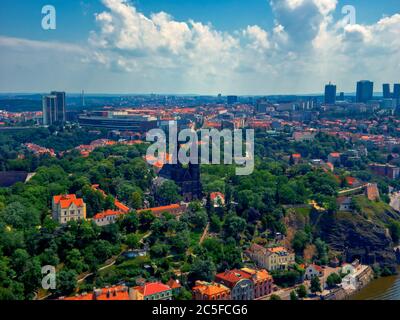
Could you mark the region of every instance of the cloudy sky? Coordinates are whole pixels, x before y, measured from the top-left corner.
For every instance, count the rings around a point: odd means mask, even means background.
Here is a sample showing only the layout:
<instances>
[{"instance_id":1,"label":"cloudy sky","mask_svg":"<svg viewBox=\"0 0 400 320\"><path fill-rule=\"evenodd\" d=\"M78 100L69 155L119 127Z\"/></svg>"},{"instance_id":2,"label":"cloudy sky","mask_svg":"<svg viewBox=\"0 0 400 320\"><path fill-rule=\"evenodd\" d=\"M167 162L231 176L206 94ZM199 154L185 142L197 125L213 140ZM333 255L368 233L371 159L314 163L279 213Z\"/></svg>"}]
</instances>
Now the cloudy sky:
<instances>
[{"instance_id":1,"label":"cloudy sky","mask_svg":"<svg viewBox=\"0 0 400 320\"><path fill-rule=\"evenodd\" d=\"M322 92L324 84L330 81L336 83L339 91L354 92L356 80L369 79L376 83L376 91L381 91L382 82L400 82L400 13L399 0L366 1L362 0L127 0L0 0L0 92L46 92L54 89L75 92L82 90L93 93L151 93L244 94L301 94ZM57 9L57 30L42 30L42 7L50 3ZM343 10L346 5L352 5L355 10Z\"/></svg>"}]
</instances>

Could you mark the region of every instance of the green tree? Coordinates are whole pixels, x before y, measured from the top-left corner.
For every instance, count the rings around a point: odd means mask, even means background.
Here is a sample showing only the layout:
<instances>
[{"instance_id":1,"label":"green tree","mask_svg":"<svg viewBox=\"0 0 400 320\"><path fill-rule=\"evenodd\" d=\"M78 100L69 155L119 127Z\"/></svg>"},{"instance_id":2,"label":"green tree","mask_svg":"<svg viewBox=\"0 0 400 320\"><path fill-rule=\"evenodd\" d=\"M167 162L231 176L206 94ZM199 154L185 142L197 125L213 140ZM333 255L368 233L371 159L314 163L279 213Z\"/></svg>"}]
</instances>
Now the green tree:
<instances>
[{"instance_id":1,"label":"green tree","mask_svg":"<svg viewBox=\"0 0 400 320\"><path fill-rule=\"evenodd\" d=\"M303 299L307 297L307 290L305 286L304 285L300 285L297 289L296 291L297 295L300 299Z\"/></svg>"},{"instance_id":2,"label":"green tree","mask_svg":"<svg viewBox=\"0 0 400 320\"><path fill-rule=\"evenodd\" d=\"M315 276L311 279L310 291L313 293L322 292L321 285L319 277Z\"/></svg>"},{"instance_id":3,"label":"green tree","mask_svg":"<svg viewBox=\"0 0 400 320\"><path fill-rule=\"evenodd\" d=\"M166 181L157 189L155 195L156 199L160 205L167 205L175 203L178 203L182 198L179 193L179 187L172 181Z\"/></svg>"},{"instance_id":4,"label":"green tree","mask_svg":"<svg viewBox=\"0 0 400 320\"><path fill-rule=\"evenodd\" d=\"M297 291L291 291L290 294L290 300L294 301L299 300L297 295L296 292Z\"/></svg>"},{"instance_id":5,"label":"green tree","mask_svg":"<svg viewBox=\"0 0 400 320\"><path fill-rule=\"evenodd\" d=\"M335 286L340 284L342 280L340 276L341 275L335 274L337 273L333 273L329 275L326 282L328 287L331 288L335 287Z\"/></svg>"},{"instance_id":6,"label":"green tree","mask_svg":"<svg viewBox=\"0 0 400 320\"><path fill-rule=\"evenodd\" d=\"M84 270L88 269L88 267L84 262L83 258L79 250L77 249L71 249L73 250L69 251L66 257L65 266L70 269L75 271L79 274L83 272Z\"/></svg>"},{"instance_id":7,"label":"green tree","mask_svg":"<svg viewBox=\"0 0 400 320\"><path fill-rule=\"evenodd\" d=\"M297 232L296 233L292 241L292 246L297 255L302 256L305 248L309 242L309 235L305 232L301 230Z\"/></svg>"},{"instance_id":8,"label":"green tree","mask_svg":"<svg viewBox=\"0 0 400 320\"><path fill-rule=\"evenodd\" d=\"M140 242L140 237L138 235L134 234L128 234L126 238L126 243L130 249L137 249L139 246Z\"/></svg>"},{"instance_id":9,"label":"green tree","mask_svg":"<svg viewBox=\"0 0 400 320\"><path fill-rule=\"evenodd\" d=\"M211 281L213 280L216 273L216 268L214 263L210 260L196 259L192 265L191 268L188 278L193 285L196 280L207 281Z\"/></svg>"},{"instance_id":10,"label":"green tree","mask_svg":"<svg viewBox=\"0 0 400 320\"><path fill-rule=\"evenodd\" d=\"M77 286L77 273L73 270L64 269L59 272L57 279L57 294L60 295L69 295L74 292Z\"/></svg>"}]
</instances>

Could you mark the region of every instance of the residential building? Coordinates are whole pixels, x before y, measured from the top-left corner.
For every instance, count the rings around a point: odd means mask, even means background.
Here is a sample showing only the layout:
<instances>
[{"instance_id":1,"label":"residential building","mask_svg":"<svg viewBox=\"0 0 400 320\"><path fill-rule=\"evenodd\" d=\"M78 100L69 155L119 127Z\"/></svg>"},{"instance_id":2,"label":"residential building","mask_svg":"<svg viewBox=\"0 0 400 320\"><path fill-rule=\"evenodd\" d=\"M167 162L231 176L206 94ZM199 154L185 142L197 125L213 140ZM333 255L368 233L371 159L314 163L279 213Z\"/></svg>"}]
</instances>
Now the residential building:
<instances>
[{"instance_id":1,"label":"residential building","mask_svg":"<svg viewBox=\"0 0 400 320\"><path fill-rule=\"evenodd\" d=\"M254 299L257 299L263 297L272 293L273 279L271 275L264 269L260 270L256 270L248 268L242 268L241 270L246 273L250 275L252 280L254 284Z\"/></svg>"},{"instance_id":2,"label":"residential building","mask_svg":"<svg viewBox=\"0 0 400 320\"><path fill-rule=\"evenodd\" d=\"M295 263L295 254L290 252L284 247L266 248L257 244L252 244L246 253L259 267L267 269L269 271L280 270L284 270Z\"/></svg>"},{"instance_id":3,"label":"residential building","mask_svg":"<svg viewBox=\"0 0 400 320\"><path fill-rule=\"evenodd\" d=\"M68 195L58 195L53 197L52 202L52 215L53 219L61 224L67 223L70 221L86 220L86 205L82 198L77 198L75 194L70 194Z\"/></svg>"},{"instance_id":4,"label":"residential building","mask_svg":"<svg viewBox=\"0 0 400 320\"><path fill-rule=\"evenodd\" d=\"M217 300L215 301L224 300L231 300L231 292L229 288L219 283L214 282L210 283L201 281L196 281L196 286L192 288L193 299L201 301L208 301Z\"/></svg>"},{"instance_id":5,"label":"residential building","mask_svg":"<svg viewBox=\"0 0 400 320\"><path fill-rule=\"evenodd\" d=\"M131 300L128 287L124 285L119 285L117 286L107 287L100 289L95 289L90 293L86 293L78 294L72 297L62 297L58 300L82 301L90 301L94 300L103 301L118 301Z\"/></svg>"},{"instance_id":6,"label":"residential building","mask_svg":"<svg viewBox=\"0 0 400 320\"><path fill-rule=\"evenodd\" d=\"M140 286L137 286L132 289L131 297L132 295L132 300L172 300L173 292L172 294L172 289L168 286L159 282L152 283L146 283Z\"/></svg>"},{"instance_id":7,"label":"residential building","mask_svg":"<svg viewBox=\"0 0 400 320\"><path fill-rule=\"evenodd\" d=\"M93 221L99 226L105 226L116 222L118 218L126 214L127 213L125 213L121 211L109 210L107 210L97 214L93 217Z\"/></svg>"},{"instance_id":8,"label":"residential building","mask_svg":"<svg viewBox=\"0 0 400 320\"><path fill-rule=\"evenodd\" d=\"M219 283L227 287L231 290L231 296L232 300L254 300L254 283L251 275L241 270L235 269L234 270L226 271L222 273L217 274L215 278L215 282Z\"/></svg>"},{"instance_id":9,"label":"residential building","mask_svg":"<svg viewBox=\"0 0 400 320\"><path fill-rule=\"evenodd\" d=\"M323 277L325 273L325 269L322 267L314 264L310 264L305 270L304 279L306 280L310 280L315 277Z\"/></svg>"},{"instance_id":10,"label":"residential building","mask_svg":"<svg viewBox=\"0 0 400 320\"><path fill-rule=\"evenodd\" d=\"M347 264L343 265L342 269L342 273L347 275L342 279L341 287L345 290L349 292L353 292L363 287L367 284L373 279L374 275L371 267L366 265L361 265L357 260L351 264Z\"/></svg>"}]
</instances>

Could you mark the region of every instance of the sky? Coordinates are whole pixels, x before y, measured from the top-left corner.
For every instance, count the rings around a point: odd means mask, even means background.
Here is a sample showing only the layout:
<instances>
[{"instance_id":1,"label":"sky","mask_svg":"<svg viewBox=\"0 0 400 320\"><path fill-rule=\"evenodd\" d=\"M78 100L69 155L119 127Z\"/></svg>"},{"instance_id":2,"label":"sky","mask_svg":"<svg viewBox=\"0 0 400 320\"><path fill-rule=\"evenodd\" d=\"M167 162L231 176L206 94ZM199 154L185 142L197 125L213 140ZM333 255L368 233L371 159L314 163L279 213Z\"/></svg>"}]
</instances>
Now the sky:
<instances>
[{"instance_id":1,"label":"sky","mask_svg":"<svg viewBox=\"0 0 400 320\"><path fill-rule=\"evenodd\" d=\"M256 95L279 94L312 94L322 92L325 84L330 81L336 84L339 91L353 92L357 80L368 79L375 82L375 91L381 91L381 83L400 83L400 6L398 0L365 1L361 0L126 0L1 0L0 5L0 92L46 92L57 90L71 92L108 93L221 94ZM53 5L56 11L56 30L42 29L42 8L46 5Z\"/></svg>"}]
</instances>

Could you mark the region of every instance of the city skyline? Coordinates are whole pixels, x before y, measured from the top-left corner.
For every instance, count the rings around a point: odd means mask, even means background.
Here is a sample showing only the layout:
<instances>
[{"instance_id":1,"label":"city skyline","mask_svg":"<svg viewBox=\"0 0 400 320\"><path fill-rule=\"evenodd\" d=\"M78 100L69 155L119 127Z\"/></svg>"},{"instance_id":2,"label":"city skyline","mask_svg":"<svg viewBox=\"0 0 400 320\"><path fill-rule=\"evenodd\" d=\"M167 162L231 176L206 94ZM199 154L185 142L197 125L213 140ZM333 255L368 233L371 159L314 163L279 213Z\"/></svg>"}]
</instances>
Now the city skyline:
<instances>
[{"instance_id":1,"label":"city skyline","mask_svg":"<svg viewBox=\"0 0 400 320\"><path fill-rule=\"evenodd\" d=\"M400 65L397 53L400 48L400 15L393 0L382 1L379 5L357 1L351 3L355 9L356 21L347 21L348 15L342 13L342 8L349 3L333 0L256 0L246 6L239 1L202 2L202 6L193 1L148 1L105 0L101 1L81 1L74 4L52 0L57 13L57 30L41 30L41 12L43 1L6 1L2 3L0 42L0 92L47 92L49 88L78 93L83 89L88 93L137 94L149 93L215 95L219 93L243 95L316 94L323 93L323 85L331 81L337 85L338 92L355 93L355 83L361 79L370 79L380 88L382 83L399 83Z\"/></svg>"}]
</instances>

